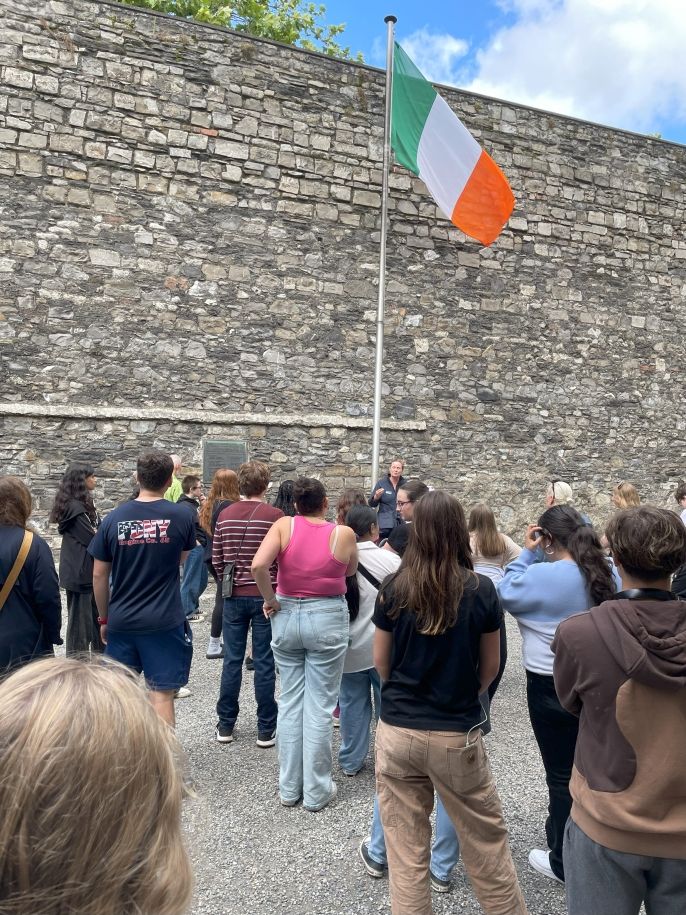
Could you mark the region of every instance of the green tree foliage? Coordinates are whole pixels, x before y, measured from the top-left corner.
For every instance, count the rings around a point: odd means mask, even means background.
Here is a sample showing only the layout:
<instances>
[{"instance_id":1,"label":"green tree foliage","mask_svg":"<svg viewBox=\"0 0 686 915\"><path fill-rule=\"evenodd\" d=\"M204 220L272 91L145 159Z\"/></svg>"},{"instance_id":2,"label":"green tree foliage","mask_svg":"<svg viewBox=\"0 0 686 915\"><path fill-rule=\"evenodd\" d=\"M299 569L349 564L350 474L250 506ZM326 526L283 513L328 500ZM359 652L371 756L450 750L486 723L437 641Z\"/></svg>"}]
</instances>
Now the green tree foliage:
<instances>
[{"instance_id":1,"label":"green tree foliage","mask_svg":"<svg viewBox=\"0 0 686 915\"><path fill-rule=\"evenodd\" d=\"M329 25L322 21L326 13L325 6L301 0L235 0L229 3L222 0L119 0L125 3L206 23L228 27L234 30L320 52L337 57L351 59L350 49L339 45L337 40L345 28L345 24ZM359 53L355 59L363 59Z\"/></svg>"}]
</instances>

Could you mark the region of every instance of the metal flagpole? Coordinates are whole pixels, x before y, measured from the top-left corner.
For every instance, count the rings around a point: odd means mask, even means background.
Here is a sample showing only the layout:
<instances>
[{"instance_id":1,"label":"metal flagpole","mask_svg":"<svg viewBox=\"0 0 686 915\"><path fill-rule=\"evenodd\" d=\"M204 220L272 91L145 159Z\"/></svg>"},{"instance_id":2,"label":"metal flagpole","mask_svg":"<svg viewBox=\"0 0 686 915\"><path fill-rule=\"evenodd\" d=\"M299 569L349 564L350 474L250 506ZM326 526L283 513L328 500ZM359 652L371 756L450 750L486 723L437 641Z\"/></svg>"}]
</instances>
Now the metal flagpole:
<instances>
[{"instance_id":1,"label":"metal flagpole","mask_svg":"<svg viewBox=\"0 0 686 915\"><path fill-rule=\"evenodd\" d=\"M374 485L379 473L383 354L384 336L385 286L387 225L388 183L390 160L390 139L394 33L394 24L398 21L394 15L387 15L384 20L387 25L387 55L384 136L382 182L381 227L377 318L376 335L375 370L373 428L371 477L370 486Z\"/></svg>"}]
</instances>

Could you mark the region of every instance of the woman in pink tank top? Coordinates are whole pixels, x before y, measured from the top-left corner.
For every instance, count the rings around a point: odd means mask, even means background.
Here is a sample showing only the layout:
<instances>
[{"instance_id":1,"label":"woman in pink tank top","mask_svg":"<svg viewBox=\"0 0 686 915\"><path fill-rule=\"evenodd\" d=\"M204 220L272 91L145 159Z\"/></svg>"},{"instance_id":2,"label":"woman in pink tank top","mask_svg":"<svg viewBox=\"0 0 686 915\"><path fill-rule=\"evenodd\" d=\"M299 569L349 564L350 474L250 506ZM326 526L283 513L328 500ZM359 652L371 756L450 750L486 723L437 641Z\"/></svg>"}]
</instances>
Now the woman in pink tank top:
<instances>
[{"instance_id":1,"label":"woman in pink tank top","mask_svg":"<svg viewBox=\"0 0 686 915\"><path fill-rule=\"evenodd\" d=\"M350 528L325 521L328 504L325 489L319 480L299 477L294 487L295 517L285 517L274 523L254 557L251 571L264 599L264 613L271 619L273 652L281 680L277 733L280 768L279 784L281 804L294 807L302 798L307 810L319 811L336 797L336 786L332 779L332 712L335 707L349 638L349 618L346 600L346 576L355 574L357 566L356 538ZM272 588L268 570L275 559L278 563L276 594Z\"/></svg>"}]
</instances>

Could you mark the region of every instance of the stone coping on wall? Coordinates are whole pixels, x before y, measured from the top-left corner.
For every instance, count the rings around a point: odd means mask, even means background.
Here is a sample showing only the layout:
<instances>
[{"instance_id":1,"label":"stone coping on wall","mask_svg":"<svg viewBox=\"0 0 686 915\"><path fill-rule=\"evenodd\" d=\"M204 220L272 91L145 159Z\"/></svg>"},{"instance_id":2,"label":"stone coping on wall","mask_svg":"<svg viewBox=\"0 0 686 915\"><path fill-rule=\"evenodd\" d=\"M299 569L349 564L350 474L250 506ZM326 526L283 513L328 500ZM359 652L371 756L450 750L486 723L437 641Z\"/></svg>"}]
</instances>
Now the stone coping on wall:
<instances>
[{"instance_id":1,"label":"stone coping on wall","mask_svg":"<svg viewBox=\"0 0 686 915\"><path fill-rule=\"evenodd\" d=\"M356 417L339 414L312 414L308 416L278 413L223 413L214 411L156 407L140 407L90 406L69 404L13 403L0 403L0 416L31 416L73 419L97 419L102 420L115 419L127 421L156 420L184 422L205 425L289 426L355 428L372 428L373 420L369 417ZM405 419L401 420L382 419L381 426L385 430L406 431L426 431L426 421Z\"/></svg>"},{"instance_id":2,"label":"stone coping on wall","mask_svg":"<svg viewBox=\"0 0 686 915\"><path fill-rule=\"evenodd\" d=\"M352 59L343 58L320 51L306 48L235 30L225 26L205 22L131 4L126 0L91 0L99 5L111 8L118 11L145 15L175 22L182 28L194 28L209 29L234 35L240 38L294 51L304 55L345 64L366 71L385 74L385 67L379 67ZM684 146L680 142L653 135L614 126L518 102L468 90L451 84L432 81L432 85L438 89L456 93L465 97L503 105L574 123L608 131L614 134L624 135L671 146ZM53 0L51 6L56 14L63 12L61 0ZM385 42L386 28L381 26Z\"/></svg>"}]
</instances>

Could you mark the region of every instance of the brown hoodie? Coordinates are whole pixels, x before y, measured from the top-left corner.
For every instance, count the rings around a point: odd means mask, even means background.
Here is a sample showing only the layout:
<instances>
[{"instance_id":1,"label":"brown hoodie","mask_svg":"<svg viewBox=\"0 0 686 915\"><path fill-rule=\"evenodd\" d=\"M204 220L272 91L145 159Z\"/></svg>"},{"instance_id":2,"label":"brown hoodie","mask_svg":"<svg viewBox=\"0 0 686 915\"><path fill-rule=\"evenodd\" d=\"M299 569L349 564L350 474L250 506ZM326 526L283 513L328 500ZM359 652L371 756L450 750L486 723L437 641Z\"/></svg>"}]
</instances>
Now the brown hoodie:
<instances>
[{"instance_id":1,"label":"brown hoodie","mask_svg":"<svg viewBox=\"0 0 686 915\"><path fill-rule=\"evenodd\" d=\"M553 643L555 687L562 706L581 717L570 789L573 798L572 819L594 841L616 851L658 857L686 859L686 604L664 591L653 591L634 599L622 598L609 601L560 623Z\"/></svg>"}]
</instances>

